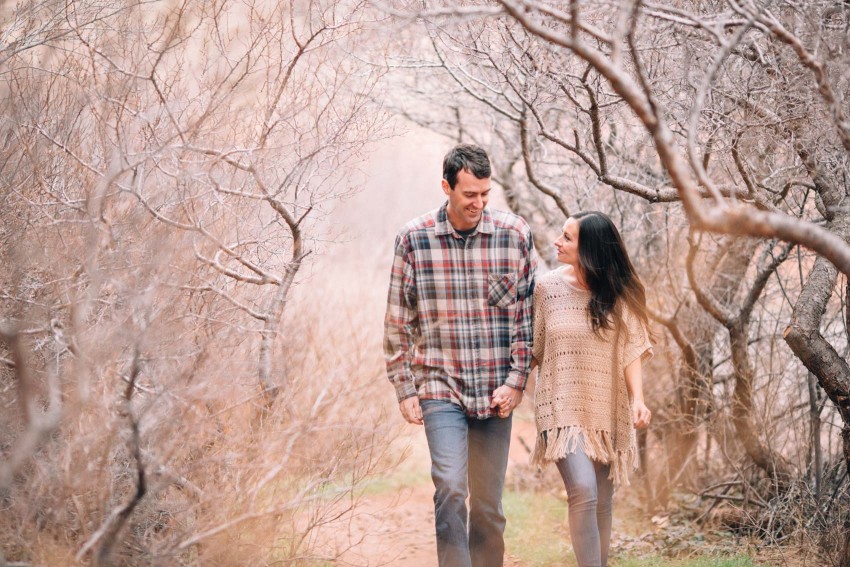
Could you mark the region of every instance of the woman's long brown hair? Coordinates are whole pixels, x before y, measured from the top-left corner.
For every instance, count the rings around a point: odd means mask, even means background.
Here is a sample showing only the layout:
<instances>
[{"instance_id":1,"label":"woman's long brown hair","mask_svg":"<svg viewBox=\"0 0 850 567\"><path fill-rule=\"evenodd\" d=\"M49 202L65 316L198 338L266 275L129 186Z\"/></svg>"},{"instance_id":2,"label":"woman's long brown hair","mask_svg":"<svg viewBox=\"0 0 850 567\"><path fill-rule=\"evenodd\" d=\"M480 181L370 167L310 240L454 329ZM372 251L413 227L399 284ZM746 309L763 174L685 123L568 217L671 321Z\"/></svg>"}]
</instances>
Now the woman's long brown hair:
<instances>
[{"instance_id":1,"label":"woman's long brown hair","mask_svg":"<svg viewBox=\"0 0 850 567\"><path fill-rule=\"evenodd\" d=\"M591 324L594 332L601 335L604 330L622 329L628 332L624 325L624 307L636 315L648 332L650 328L647 309L645 288L631 262L619 231L608 216L598 211L585 211L570 216L578 222L578 255L584 278L591 292L591 299L588 307Z\"/></svg>"}]
</instances>

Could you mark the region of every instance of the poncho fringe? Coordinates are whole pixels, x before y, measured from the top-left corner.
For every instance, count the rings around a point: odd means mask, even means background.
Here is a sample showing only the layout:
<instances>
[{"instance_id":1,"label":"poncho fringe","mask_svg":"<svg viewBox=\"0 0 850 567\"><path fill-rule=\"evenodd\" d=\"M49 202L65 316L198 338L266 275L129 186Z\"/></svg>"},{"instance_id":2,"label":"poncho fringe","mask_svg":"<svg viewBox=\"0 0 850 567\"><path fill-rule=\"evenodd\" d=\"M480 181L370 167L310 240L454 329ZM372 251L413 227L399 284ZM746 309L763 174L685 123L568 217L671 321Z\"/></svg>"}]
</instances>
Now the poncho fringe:
<instances>
[{"instance_id":1,"label":"poncho fringe","mask_svg":"<svg viewBox=\"0 0 850 567\"><path fill-rule=\"evenodd\" d=\"M629 486L629 472L639 467L639 458L635 446L631 445L628 450L615 451L609 432L602 430L593 431L579 426L569 426L550 429L538 433L534 449L531 456L531 462L535 465L541 465L545 462L554 462L576 452L579 446L591 460L610 465L609 479L613 480L616 486Z\"/></svg>"}]
</instances>

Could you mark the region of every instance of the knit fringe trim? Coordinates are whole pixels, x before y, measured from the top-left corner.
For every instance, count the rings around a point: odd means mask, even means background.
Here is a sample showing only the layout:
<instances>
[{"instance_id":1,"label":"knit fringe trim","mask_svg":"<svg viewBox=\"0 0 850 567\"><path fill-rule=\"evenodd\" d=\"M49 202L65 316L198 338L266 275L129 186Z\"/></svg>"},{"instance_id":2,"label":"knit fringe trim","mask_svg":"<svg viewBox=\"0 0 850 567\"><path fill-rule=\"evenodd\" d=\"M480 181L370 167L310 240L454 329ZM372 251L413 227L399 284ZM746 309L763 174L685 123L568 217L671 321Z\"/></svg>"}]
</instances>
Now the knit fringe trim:
<instances>
[{"instance_id":1,"label":"knit fringe trim","mask_svg":"<svg viewBox=\"0 0 850 567\"><path fill-rule=\"evenodd\" d=\"M596 431L577 426L570 426L551 429L538 434L535 446L531 456L531 464L536 465L541 465L545 462L552 462L560 460L569 454L575 453L580 444L583 451L591 460L611 465L609 476L617 486L630 486L629 473L639 467L639 458L635 445L626 450L615 450L609 432L600 430Z\"/></svg>"}]
</instances>

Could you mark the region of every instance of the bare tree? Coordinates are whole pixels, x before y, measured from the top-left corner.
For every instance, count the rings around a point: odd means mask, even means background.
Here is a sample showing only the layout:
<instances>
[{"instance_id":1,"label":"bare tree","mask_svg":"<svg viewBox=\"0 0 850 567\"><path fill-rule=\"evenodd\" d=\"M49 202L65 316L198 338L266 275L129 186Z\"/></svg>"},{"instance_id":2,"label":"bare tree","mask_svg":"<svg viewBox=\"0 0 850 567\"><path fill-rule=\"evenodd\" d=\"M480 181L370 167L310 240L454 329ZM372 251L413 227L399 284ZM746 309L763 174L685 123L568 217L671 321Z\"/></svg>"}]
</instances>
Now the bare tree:
<instances>
[{"instance_id":1,"label":"bare tree","mask_svg":"<svg viewBox=\"0 0 850 567\"><path fill-rule=\"evenodd\" d=\"M418 62L408 56L393 63L410 71L421 100L432 102L429 111L405 111L417 121L492 145L511 173L511 205L544 232L556 212L599 206L615 213L631 242L645 244L636 254L652 294L652 310L679 350L678 368L663 413L670 424L684 424L672 446L685 450L670 456L667 478L678 479L700 439L723 455L745 502L755 490L767 499L786 493L800 476L820 478L824 471L811 459L821 441L819 392L809 389L808 369L831 401L827 421L837 417L848 440L847 408L850 379L841 353L847 351L847 335L836 297L839 273L850 274L843 203L848 191L848 133L845 102L848 95L847 8L843 3L743 2L654 3L644 2L570 2L567 6L533 0L501 0L495 4L427 2L418 11L386 9L404 23L418 17L431 43ZM737 458L739 448L761 470L771 487L757 486ZM801 410L813 412L812 431L801 437L795 433ZM850 467L850 446L844 443L844 468ZM726 422L735 427L735 444L726 433ZM717 239L700 236L701 231L729 236ZM427 78L434 68L443 71L439 79ZM792 352L777 346L784 336ZM681 245L690 233L691 251ZM785 261L797 253L798 266ZM804 407L792 402L809 396ZM439 108L441 98L452 108ZM702 463L703 476L712 464Z\"/></svg>"},{"instance_id":2,"label":"bare tree","mask_svg":"<svg viewBox=\"0 0 850 567\"><path fill-rule=\"evenodd\" d=\"M384 136L384 114L372 102L382 71L362 68L350 53L379 47L367 38L376 16L361 2L151 2L112 4L47 0L4 10L0 73L3 95L0 165L3 265L0 325L2 401L20 410L0 419L0 496L5 502L0 535L10 559L57 565L59 556L101 564L148 564L155 557L228 564L258 563L285 539L285 557L308 557L317 552L309 532L351 510L353 487L384 460L380 415L363 412L364 427L351 426L338 408L352 402L346 384L352 374L375 371L362 367L331 369L315 362L323 342L307 342L316 320L302 312L303 325L294 320L288 302L309 254L335 238L324 217L340 200L358 189L349 178L370 142ZM229 546L223 537L247 526L267 543ZM322 384L306 386L303 377L325 372Z\"/></svg>"}]
</instances>

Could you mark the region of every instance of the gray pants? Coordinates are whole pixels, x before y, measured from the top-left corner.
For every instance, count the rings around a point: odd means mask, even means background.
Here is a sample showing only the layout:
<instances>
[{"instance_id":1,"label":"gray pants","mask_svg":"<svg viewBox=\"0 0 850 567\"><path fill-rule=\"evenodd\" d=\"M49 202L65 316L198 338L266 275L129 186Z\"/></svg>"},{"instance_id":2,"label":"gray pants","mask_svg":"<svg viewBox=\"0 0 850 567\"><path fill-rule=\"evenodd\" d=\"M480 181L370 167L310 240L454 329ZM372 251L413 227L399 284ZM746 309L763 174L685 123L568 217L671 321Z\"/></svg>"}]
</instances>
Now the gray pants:
<instances>
[{"instance_id":1,"label":"gray pants","mask_svg":"<svg viewBox=\"0 0 850 567\"><path fill-rule=\"evenodd\" d=\"M606 567L611 536L613 481L608 478L610 466L594 462L578 447L574 454L570 454L556 463L567 490L569 501L569 524L573 547L579 567Z\"/></svg>"},{"instance_id":2,"label":"gray pants","mask_svg":"<svg viewBox=\"0 0 850 567\"><path fill-rule=\"evenodd\" d=\"M466 417L460 407L447 401L421 400L425 429L432 461L431 473L435 488L434 500L438 558L440 567L499 567L503 565L504 545L503 534L506 523L501 504L501 499L507 465L512 421L510 417L504 419L497 417L481 420ZM469 511L465 503L469 495Z\"/></svg>"}]
</instances>

